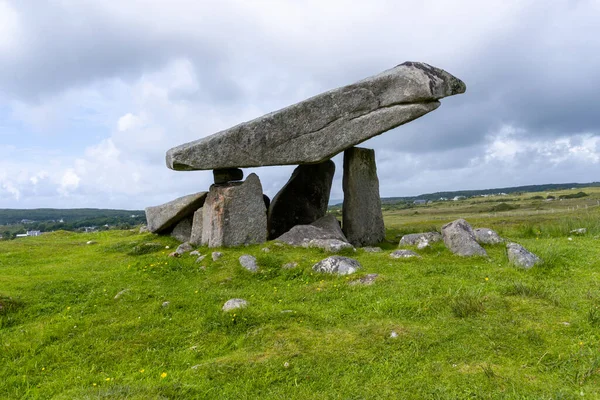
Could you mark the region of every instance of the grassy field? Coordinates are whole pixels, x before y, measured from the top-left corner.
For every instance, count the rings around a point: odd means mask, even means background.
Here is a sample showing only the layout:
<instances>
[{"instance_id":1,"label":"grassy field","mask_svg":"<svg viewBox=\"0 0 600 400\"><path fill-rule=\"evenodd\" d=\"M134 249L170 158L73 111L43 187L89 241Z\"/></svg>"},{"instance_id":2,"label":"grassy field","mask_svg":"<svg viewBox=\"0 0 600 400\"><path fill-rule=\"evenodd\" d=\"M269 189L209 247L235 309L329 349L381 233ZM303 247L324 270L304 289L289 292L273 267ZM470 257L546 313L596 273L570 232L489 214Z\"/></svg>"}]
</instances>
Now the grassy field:
<instances>
[{"instance_id":1,"label":"grassy field","mask_svg":"<svg viewBox=\"0 0 600 400\"><path fill-rule=\"evenodd\" d=\"M404 210L386 210L388 237L383 253L367 253L360 249L353 255L364 267L349 278L314 274L311 265L328 255L318 250L263 245L221 250L225 255L215 263L209 257L199 265L189 254L177 259L166 257L178 243L171 238L126 231L81 234L61 232L0 243L0 398L5 399L534 399L600 399L600 189L583 189L589 197L549 202L535 197L540 193L436 203ZM539 255L545 263L526 271L510 265L503 245L485 246L490 258L459 258L438 243L428 250L417 250L423 258L396 260L387 256L397 244L399 234L435 229L458 217L464 217L475 227L490 227ZM256 254L261 271L253 275L240 267L237 260L241 254ZM225 300L238 297L248 300L248 308L230 313L220 311ZM350 281L373 272L380 276L373 286L349 285ZM570 235L571 229L587 227L585 235ZM286 262L299 262L297 269L281 269ZM511 204L508 211L493 211L498 204ZM203 255L213 250L200 248Z\"/></svg>"}]
</instances>

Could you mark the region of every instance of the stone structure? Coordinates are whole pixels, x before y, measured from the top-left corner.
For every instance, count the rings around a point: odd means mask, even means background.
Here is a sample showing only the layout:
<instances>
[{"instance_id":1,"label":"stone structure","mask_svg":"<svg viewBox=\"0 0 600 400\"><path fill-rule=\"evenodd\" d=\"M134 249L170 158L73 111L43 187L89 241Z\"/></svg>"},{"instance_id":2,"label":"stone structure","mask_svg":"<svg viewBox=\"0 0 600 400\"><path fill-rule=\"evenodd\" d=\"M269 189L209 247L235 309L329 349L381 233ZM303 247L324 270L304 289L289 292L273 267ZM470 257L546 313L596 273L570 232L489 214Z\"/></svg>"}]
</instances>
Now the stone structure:
<instances>
[{"instance_id":1,"label":"stone structure","mask_svg":"<svg viewBox=\"0 0 600 400\"><path fill-rule=\"evenodd\" d=\"M379 183L376 170L374 150L354 147L345 151L344 156L344 165L343 188L344 193L342 229L349 242L358 247L376 244L384 240L385 236L385 230L379 192Z\"/></svg>"},{"instance_id":2,"label":"stone structure","mask_svg":"<svg viewBox=\"0 0 600 400\"><path fill-rule=\"evenodd\" d=\"M172 230L171 235L173 237L181 242L188 242L191 236L192 230L193 216L188 216L180 221Z\"/></svg>"},{"instance_id":3,"label":"stone structure","mask_svg":"<svg viewBox=\"0 0 600 400\"><path fill-rule=\"evenodd\" d=\"M507 255L510 263L522 268L526 269L530 269L535 265L542 262L542 260L534 254L530 252L521 245L516 243L507 243Z\"/></svg>"},{"instance_id":4,"label":"stone structure","mask_svg":"<svg viewBox=\"0 0 600 400\"><path fill-rule=\"evenodd\" d=\"M423 63L406 62L391 69L353 84L329 91L283 109L201 139L172 148L167 152L166 163L169 168L177 170L207 170L278 165L312 164L325 161L337 154L370 138L415 119L439 107L439 99L465 92L466 86L462 81L442 70Z\"/></svg>"},{"instance_id":5,"label":"stone structure","mask_svg":"<svg viewBox=\"0 0 600 400\"><path fill-rule=\"evenodd\" d=\"M164 233L171 230L183 219L190 216L199 208L204 204L208 192L200 192L198 193L189 195L178 198L172 201L158 206L148 207L145 209L148 226L148 231L155 233Z\"/></svg>"},{"instance_id":6,"label":"stone structure","mask_svg":"<svg viewBox=\"0 0 600 400\"><path fill-rule=\"evenodd\" d=\"M353 84L328 91L301 102L198 140L172 148L166 154L167 167L176 170L213 170L215 183L207 193L192 195L176 200L173 207L168 204L147 209L148 228L151 232L170 233L175 227L178 238L212 247L259 243L269 238L278 238L297 227L312 235L311 241L336 249L345 246L346 241L358 246L375 244L385 239L375 162L374 151L352 147L374 136L413 120L439 107L441 98L465 92L466 84L444 71L424 63L406 62L391 69ZM326 214L335 166L330 158L342 151L346 151L344 159L344 204L343 227L346 237L320 237L325 228L312 224ZM240 168L272 165L299 165L288 182L269 205L257 175L252 174L242 183L243 173Z\"/></svg>"},{"instance_id":7,"label":"stone structure","mask_svg":"<svg viewBox=\"0 0 600 400\"><path fill-rule=\"evenodd\" d=\"M505 241L495 231L488 228L475 228L474 233L475 237L478 243L483 244L499 244Z\"/></svg>"},{"instance_id":8,"label":"stone structure","mask_svg":"<svg viewBox=\"0 0 600 400\"><path fill-rule=\"evenodd\" d=\"M267 240L267 225L266 210L260 180L256 174L252 174L242 183L237 182L224 185L212 185L203 206L202 227L202 244L210 247L233 246L261 243Z\"/></svg>"},{"instance_id":9,"label":"stone structure","mask_svg":"<svg viewBox=\"0 0 600 400\"><path fill-rule=\"evenodd\" d=\"M419 245L420 242L426 241L429 243L433 243L438 242L442 240L442 235L437 232L425 232L423 233L408 234L403 236L402 237L398 246L405 246L407 245L412 246Z\"/></svg>"},{"instance_id":10,"label":"stone structure","mask_svg":"<svg viewBox=\"0 0 600 400\"><path fill-rule=\"evenodd\" d=\"M330 195L331 187L335 171L335 165L330 159L322 163L309 165L300 165L294 171L290 179L272 200L269 208L268 217L269 238L274 239L287 232L295 226L311 224L326 214Z\"/></svg>"}]
</instances>

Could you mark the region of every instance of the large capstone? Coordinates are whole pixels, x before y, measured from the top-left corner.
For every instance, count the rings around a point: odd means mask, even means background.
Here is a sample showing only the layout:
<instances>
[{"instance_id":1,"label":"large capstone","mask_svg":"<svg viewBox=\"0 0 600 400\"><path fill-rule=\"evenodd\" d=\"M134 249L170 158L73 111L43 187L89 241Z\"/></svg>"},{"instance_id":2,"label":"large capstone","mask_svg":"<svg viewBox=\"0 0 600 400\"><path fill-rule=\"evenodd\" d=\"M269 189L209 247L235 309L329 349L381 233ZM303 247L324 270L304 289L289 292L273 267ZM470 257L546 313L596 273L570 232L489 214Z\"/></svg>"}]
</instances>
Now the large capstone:
<instances>
[{"instance_id":1,"label":"large capstone","mask_svg":"<svg viewBox=\"0 0 600 400\"><path fill-rule=\"evenodd\" d=\"M335 165L330 159L322 163L310 165L301 165L296 168L289 180L273 199L270 205L268 215L269 238L274 239L287 232L295 226L310 224L326 214L329 200L331 187L335 170Z\"/></svg>"},{"instance_id":2,"label":"large capstone","mask_svg":"<svg viewBox=\"0 0 600 400\"><path fill-rule=\"evenodd\" d=\"M376 167L374 150L354 147L345 151L344 158L343 191L344 192L342 229L349 242L358 247L376 244L384 240L385 236L385 230L379 192L379 184Z\"/></svg>"},{"instance_id":3,"label":"large capstone","mask_svg":"<svg viewBox=\"0 0 600 400\"><path fill-rule=\"evenodd\" d=\"M275 165L291 165L319 163L331 158L336 154L384 132L420 117L440 106L438 99L465 92L466 87L464 83L447 72L424 63L406 62L391 69L353 84L329 91L283 109L201 139L172 148L167 152L166 161L168 167L177 170L200 170L251 167Z\"/></svg>"},{"instance_id":4,"label":"large capstone","mask_svg":"<svg viewBox=\"0 0 600 400\"><path fill-rule=\"evenodd\" d=\"M174 228L184 218L189 217L204 204L208 192L200 192L178 198L172 201L158 206L148 207L145 210L149 232L158 233L168 232Z\"/></svg>"},{"instance_id":5,"label":"large capstone","mask_svg":"<svg viewBox=\"0 0 600 400\"><path fill-rule=\"evenodd\" d=\"M486 251L481 247L477 241L473 230L469 223L463 219L459 219L445 225L441 228L443 240L447 248L455 254L461 256L487 256Z\"/></svg>"},{"instance_id":6,"label":"large capstone","mask_svg":"<svg viewBox=\"0 0 600 400\"><path fill-rule=\"evenodd\" d=\"M267 225L266 210L260 180L256 174L250 174L244 182L232 183L225 185L212 185L206 199L203 209L202 220L203 224L202 235L202 244L210 247L233 246L248 244L263 243L267 238Z\"/></svg>"}]
</instances>

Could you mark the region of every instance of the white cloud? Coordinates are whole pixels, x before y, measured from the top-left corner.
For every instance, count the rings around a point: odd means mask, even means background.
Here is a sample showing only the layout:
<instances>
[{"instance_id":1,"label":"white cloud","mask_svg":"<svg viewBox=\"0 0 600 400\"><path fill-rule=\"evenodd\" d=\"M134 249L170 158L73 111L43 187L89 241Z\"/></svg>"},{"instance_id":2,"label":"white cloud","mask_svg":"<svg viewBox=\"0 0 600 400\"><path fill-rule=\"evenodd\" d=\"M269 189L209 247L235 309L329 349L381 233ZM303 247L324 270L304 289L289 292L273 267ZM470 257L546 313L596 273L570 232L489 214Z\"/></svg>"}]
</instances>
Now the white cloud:
<instances>
[{"instance_id":1,"label":"white cloud","mask_svg":"<svg viewBox=\"0 0 600 400\"><path fill-rule=\"evenodd\" d=\"M0 55L3 53L10 53L18 51L18 40L21 35L21 28L19 20L19 16L16 10L12 8L8 2L3 0L0 0Z\"/></svg>"},{"instance_id":2,"label":"white cloud","mask_svg":"<svg viewBox=\"0 0 600 400\"><path fill-rule=\"evenodd\" d=\"M76 173L74 169L70 168L64 172L60 182L60 186L58 190L59 193L64 196L68 196L70 192L71 192L78 188L79 184L81 180L79 176Z\"/></svg>"}]
</instances>

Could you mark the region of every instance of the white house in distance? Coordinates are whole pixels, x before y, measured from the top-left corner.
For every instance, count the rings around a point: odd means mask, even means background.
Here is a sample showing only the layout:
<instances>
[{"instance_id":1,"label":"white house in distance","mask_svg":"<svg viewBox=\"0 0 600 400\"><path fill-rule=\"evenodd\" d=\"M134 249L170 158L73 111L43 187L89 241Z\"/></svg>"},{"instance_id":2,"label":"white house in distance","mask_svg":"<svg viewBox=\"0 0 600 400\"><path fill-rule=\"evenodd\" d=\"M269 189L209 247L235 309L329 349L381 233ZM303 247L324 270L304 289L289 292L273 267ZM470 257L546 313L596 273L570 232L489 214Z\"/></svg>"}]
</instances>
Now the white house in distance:
<instances>
[{"instance_id":1,"label":"white house in distance","mask_svg":"<svg viewBox=\"0 0 600 400\"><path fill-rule=\"evenodd\" d=\"M41 235L41 231L37 230L33 231L27 231L27 233L23 234L19 234L15 235L16 238L20 237L35 236L39 236Z\"/></svg>"}]
</instances>

